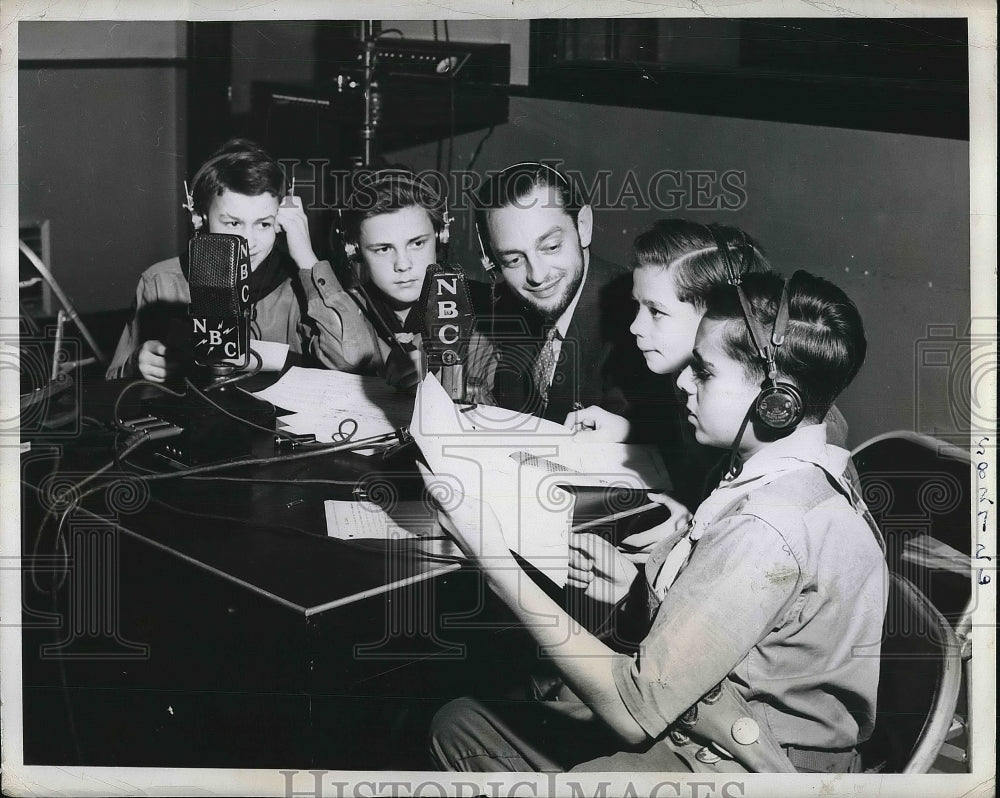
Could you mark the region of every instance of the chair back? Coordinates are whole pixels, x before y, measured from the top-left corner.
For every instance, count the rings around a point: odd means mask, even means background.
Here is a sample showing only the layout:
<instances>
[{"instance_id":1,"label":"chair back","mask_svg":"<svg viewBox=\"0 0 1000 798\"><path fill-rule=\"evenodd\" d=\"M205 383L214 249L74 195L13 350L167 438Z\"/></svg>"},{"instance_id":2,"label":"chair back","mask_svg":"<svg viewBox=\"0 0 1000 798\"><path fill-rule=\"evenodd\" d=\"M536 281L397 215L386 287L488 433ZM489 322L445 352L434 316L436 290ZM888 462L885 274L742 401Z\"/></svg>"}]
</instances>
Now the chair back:
<instances>
[{"instance_id":1,"label":"chair back","mask_svg":"<svg viewBox=\"0 0 1000 798\"><path fill-rule=\"evenodd\" d=\"M871 439L854 450L853 457L860 479L862 496L886 540L888 569L905 577L938 608L952 626L957 626L968 607L972 594L972 571L969 559L972 552L971 503L971 459L968 453L934 438L905 431L885 433Z\"/></svg>"},{"instance_id":2,"label":"chair back","mask_svg":"<svg viewBox=\"0 0 1000 798\"><path fill-rule=\"evenodd\" d=\"M883 633L875 728L869 740L858 746L866 772L905 773L927 773L947 738L955 710L962 678L962 666L960 645L950 625L927 598L909 581L897 573L890 572L888 601Z\"/></svg>"}]
</instances>

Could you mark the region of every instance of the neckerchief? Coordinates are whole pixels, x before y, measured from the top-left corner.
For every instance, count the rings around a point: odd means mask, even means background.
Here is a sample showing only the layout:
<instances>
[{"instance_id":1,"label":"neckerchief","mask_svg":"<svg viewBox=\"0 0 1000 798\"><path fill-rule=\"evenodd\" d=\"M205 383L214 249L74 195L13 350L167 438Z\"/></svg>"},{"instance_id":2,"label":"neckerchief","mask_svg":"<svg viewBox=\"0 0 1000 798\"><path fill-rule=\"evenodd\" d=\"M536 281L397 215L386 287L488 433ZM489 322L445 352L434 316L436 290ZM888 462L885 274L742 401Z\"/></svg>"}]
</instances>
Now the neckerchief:
<instances>
[{"instance_id":1,"label":"neckerchief","mask_svg":"<svg viewBox=\"0 0 1000 798\"><path fill-rule=\"evenodd\" d=\"M411 351L416 348L415 339L422 331L422 316L416 304L412 307L406 317L405 322L401 322L388 298L379 288L369 281L364 287L372 305L371 310L383 320L389 332L406 351ZM385 337L383 336L380 330L380 337Z\"/></svg>"},{"instance_id":2,"label":"neckerchief","mask_svg":"<svg viewBox=\"0 0 1000 798\"><path fill-rule=\"evenodd\" d=\"M251 272L250 281L250 294L252 303L256 303L273 292L289 278L288 258L275 246L266 258Z\"/></svg>"},{"instance_id":3,"label":"neckerchief","mask_svg":"<svg viewBox=\"0 0 1000 798\"><path fill-rule=\"evenodd\" d=\"M650 581L658 598L662 599L689 559L695 544L722 512L756 489L764 486L792 472L812 467L819 467L832 477L845 497L856 508L866 513L866 508L859 507L857 498L845 483L842 475L850 454L845 450L825 443L825 424L803 426L787 437L770 444L747 460L739 476L733 479L724 479L697 509L687 530L674 544L656 573Z\"/></svg>"}]
</instances>

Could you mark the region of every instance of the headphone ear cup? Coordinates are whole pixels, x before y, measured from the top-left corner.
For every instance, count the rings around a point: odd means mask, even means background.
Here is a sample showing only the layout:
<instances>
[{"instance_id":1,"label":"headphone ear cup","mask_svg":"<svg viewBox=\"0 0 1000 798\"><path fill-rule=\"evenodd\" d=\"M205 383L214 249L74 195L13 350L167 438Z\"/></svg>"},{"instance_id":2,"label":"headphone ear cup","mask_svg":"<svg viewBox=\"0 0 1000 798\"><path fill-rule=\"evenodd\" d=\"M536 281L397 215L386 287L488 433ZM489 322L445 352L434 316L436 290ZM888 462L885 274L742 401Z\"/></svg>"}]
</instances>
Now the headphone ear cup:
<instances>
[{"instance_id":1,"label":"headphone ear cup","mask_svg":"<svg viewBox=\"0 0 1000 798\"><path fill-rule=\"evenodd\" d=\"M445 207L442 217L441 226L437 234L437 242L443 246L448 244L450 240L450 225L453 219L449 213L447 207Z\"/></svg>"},{"instance_id":2,"label":"headphone ear cup","mask_svg":"<svg viewBox=\"0 0 1000 798\"><path fill-rule=\"evenodd\" d=\"M795 386L788 383L777 383L763 389L758 395L754 403L756 416L764 426L774 430L788 430L793 428L801 422L804 416L804 405L800 392Z\"/></svg>"}]
</instances>

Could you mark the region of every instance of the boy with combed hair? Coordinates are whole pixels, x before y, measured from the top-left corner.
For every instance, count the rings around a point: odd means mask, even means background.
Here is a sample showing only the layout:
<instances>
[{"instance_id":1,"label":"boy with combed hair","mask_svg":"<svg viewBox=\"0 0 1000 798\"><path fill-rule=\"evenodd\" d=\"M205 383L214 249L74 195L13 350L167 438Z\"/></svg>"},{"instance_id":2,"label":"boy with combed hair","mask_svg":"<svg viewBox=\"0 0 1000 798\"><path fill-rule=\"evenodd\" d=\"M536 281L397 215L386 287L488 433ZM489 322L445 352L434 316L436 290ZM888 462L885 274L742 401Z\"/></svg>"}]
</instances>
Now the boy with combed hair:
<instances>
[{"instance_id":1,"label":"boy with combed hair","mask_svg":"<svg viewBox=\"0 0 1000 798\"><path fill-rule=\"evenodd\" d=\"M601 602L624 603L645 625L635 653L618 653L571 619L521 568L504 539L517 531L503 529L489 508L468 495L449 502L441 522L558 670L565 685L555 701L481 701L465 697L443 707L432 725L431 753L440 768L471 771L688 771L707 772L788 771L851 772L861 768L855 745L869 737L874 724L887 573L879 538L842 476L849 453L827 443L823 418L834 399L854 378L867 352L862 322L854 304L833 284L799 271L787 283L774 274L746 274L739 289L725 284L710 291L694 342L693 357L677 381L687 396L688 418L700 443L732 449L732 469L696 511L690 525L658 543L641 568L596 534L576 534L571 544L569 582ZM784 407L781 401L760 412L760 397L778 385L798 395L801 409L784 428L774 426ZM721 711L735 714L705 731L696 719ZM771 334L766 353L761 351L759 330ZM433 496L437 485L426 468L423 475Z\"/></svg>"}]
</instances>

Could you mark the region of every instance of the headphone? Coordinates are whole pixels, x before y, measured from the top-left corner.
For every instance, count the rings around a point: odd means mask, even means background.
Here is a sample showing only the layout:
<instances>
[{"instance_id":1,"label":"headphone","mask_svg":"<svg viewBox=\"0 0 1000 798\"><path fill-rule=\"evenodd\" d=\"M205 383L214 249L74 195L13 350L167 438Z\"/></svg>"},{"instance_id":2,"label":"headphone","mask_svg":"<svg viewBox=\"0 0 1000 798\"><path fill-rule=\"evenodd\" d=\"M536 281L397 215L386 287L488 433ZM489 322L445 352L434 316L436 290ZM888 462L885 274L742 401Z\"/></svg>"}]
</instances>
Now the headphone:
<instances>
[{"instance_id":1,"label":"headphone","mask_svg":"<svg viewBox=\"0 0 1000 798\"><path fill-rule=\"evenodd\" d=\"M776 353L778 349L784 342L789 322L789 279L784 280L777 312L769 339L753 314L742 287L742 273L747 262L750 241L744 232L740 242L741 263L738 271L729 257L729 248L718 229L712 226L711 230L729 275L728 283L736 288L740 303L747 326L760 358L764 361L766 374L765 384L750 407L753 417L770 430L791 431L803 420L805 407L800 390L790 383L777 381Z\"/></svg>"},{"instance_id":2,"label":"headphone","mask_svg":"<svg viewBox=\"0 0 1000 798\"><path fill-rule=\"evenodd\" d=\"M430 184L407 169L387 168L364 174L368 176L364 189L370 189L383 180L390 179L414 190L417 195L429 194L435 198L434 210L441 210L440 223L435 223L435 241L442 247L447 247L450 240L450 225L453 219L448 210L447 195L439 194ZM339 206L336 210L336 221L333 232L336 238L341 242L344 254L349 261L357 261L359 256L358 243L349 239L346 233L343 216L343 210ZM416 203L420 207L427 207Z\"/></svg>"},{"instance_id":3,"label":"headphone","mask_svg":"<svg viewBox=\"0 0 1000 798\"><path fill-rule=\"evenodd\" d=\"M230 149L228 145L224 145L224 149L207 160L197 171L192 179L191 185L196 189L199 183L210 168L225 159L246 154L253 154L269 160L273 160L263 149L251 142L244 142L245 146ZM185 179L183 183L185 200L181 207L189 212L192 226L196 233L200 232L205 222L205 217L196 211L193 193ZM294 178L293 176L291 187L287 192L285 190L287 183L283 175L281 189L281 193L287 197L294 196Z\"/></svg>"},{"instance_id":4,"label":"headphone","mask_svg":"<svg viewBox=\"0 0 1000 798\"><path fill-rule=\"evenodd\" d=\"M494 185L509 173L516 170L529 171L545 170L548 174L554 177L556 183L562 186L571 198L573 194L573 188L568 178L556 168L538 161L523 161L510 165L498 172L481 187L477 195L479 209L486 211L487 202L483 200L483 192L489 187ZM484 232L481 225L485 223L486 214L482 213L482 224L479 213L475 213L475 227L477 239L479 245L481 263L486 273L492 280L496 279L499 268L490 255L484 243Z\"/></svg>"}]
</instances>

